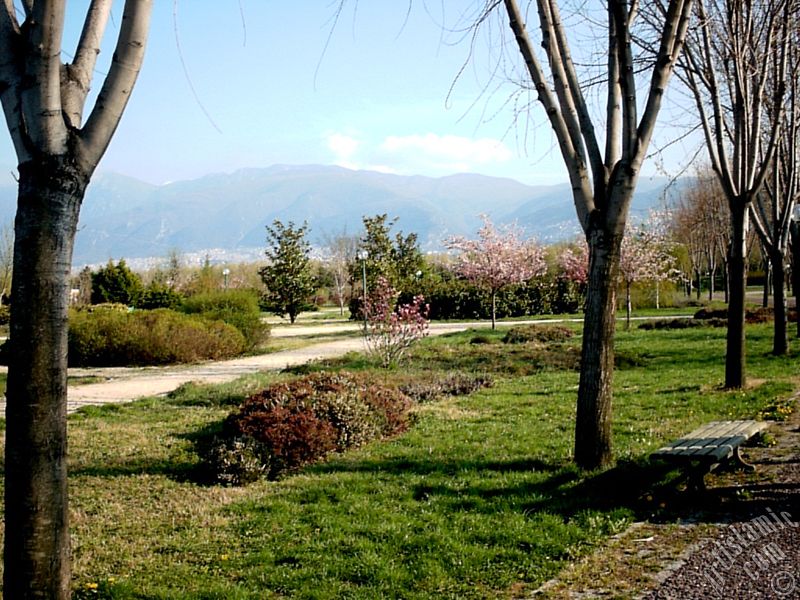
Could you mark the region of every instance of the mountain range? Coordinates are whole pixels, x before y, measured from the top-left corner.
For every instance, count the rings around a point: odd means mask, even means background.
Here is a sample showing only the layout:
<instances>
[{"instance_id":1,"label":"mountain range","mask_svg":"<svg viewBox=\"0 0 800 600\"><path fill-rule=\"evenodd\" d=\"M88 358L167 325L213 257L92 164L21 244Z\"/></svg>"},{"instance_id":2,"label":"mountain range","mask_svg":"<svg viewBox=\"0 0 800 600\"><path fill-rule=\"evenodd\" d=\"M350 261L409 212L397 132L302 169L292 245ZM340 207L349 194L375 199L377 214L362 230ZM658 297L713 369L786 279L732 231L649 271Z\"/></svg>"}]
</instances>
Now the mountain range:
<instances>
[{"instance_id":1,"label":"mountain range","mask_svg":"<svg viewBox=\"0 0 800 600\"><path fill-rule=\"evenodd\" d=\"M417 232L423 250L438 250L446 237L454 235L474 236L481 223L479 215L485 213L496 223L516 222L529 234L545 242L573 237L579 232L569 185L531 186L510 179L465 173L439 178L397 175L317 165L297 166L278 165L259 169L244 169L228 174L213 174L198 179L155 185L115 173L98 173L90 184L82 209L73 260L74 265L103 263L110 258L164 257L173 248L185 253L214 252L264 253L266 226L276 220L309 223L309 242L320 246L326 236L360 233L363 217L385 213L398 219L394 231ZM632 205L633 219L661 203L669 182L666 178L642 178ZM15 210L16 186L11 179L0 187L0 224L12 222Z\"/></svg>"}]
</instances>

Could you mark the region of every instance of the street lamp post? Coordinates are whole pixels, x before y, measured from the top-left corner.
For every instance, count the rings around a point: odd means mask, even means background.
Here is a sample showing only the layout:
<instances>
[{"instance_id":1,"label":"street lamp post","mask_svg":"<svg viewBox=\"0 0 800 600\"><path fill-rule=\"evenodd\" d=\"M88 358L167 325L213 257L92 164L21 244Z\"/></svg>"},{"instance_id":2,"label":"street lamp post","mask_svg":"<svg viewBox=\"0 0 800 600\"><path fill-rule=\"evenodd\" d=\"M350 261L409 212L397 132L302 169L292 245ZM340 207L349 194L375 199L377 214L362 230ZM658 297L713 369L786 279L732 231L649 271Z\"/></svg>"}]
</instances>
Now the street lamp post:
<instances>
[{"instance_id":1,"label":"street lamp post","mask_svg":"<svg viewBox=\"0 0 800 600\"><path fill-rule=\"evenodd\" d=\"M228 277L230 273L230 269L226 267L227 268L224 268L222 272L224 280L224 289L227 290L228 288Z\"/></svg>"},{"instance_id":2,"label":"street lamp post","mask_svg":"<svg viewBox=\"0 0 800 600\"><path fill-rule=\"evenodd\" d=\"M367 249L362 249L357 252L357 258L362 262L362 313L364 321L364 332L367 333L367 314L366 310L367 302L367 291L366 268L366 262L369 256Z\"/></svg>"}]
</instances>

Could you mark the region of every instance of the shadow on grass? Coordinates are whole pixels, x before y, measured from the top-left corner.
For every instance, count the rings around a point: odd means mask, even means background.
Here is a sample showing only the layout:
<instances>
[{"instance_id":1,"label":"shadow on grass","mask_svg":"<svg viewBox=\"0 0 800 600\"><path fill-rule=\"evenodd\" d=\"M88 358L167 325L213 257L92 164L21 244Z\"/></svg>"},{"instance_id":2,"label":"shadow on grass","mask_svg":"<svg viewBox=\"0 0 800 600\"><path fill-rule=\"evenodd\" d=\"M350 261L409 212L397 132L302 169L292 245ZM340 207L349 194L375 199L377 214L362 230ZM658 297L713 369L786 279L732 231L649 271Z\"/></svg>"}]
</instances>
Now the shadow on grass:
<instances>
[{"instance_id":1,"label":"shadow on grass","mask_svg":"<svg viewBox=\"0 0 800 600\"><path fill-rule=\"evenodd\" d=\"M71 476L104 477L108 478L144 475L161 476L180 483L193 483L199 485L206 486L214 484L213 477L201 460L190 455L176 459L175 457L163 459L147 457L126 460L112 460L103 464L91 464L70 468L69 472ZM191 441L197 457L201 454L197 450L210 443L221 430L222 424L221 420L209 424L198 430L174 434L174 438Z\"/></svg>"}]
</instances>

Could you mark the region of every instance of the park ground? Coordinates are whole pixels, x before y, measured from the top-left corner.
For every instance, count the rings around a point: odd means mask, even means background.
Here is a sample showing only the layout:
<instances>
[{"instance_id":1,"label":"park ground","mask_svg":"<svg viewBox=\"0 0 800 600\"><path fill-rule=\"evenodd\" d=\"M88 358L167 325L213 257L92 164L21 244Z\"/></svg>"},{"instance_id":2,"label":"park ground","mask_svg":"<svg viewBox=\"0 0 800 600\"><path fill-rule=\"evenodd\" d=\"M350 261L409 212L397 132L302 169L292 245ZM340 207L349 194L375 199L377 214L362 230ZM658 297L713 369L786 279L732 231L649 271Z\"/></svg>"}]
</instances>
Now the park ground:
<instances>
[{"instance_id":1,"label":"park ground","mask_svg":"<svg viewBox=\"0 0 800 600\"><path fill-rule=\"evenodd\" d=\"M779 561L761 570L766 581L753 580L742 565L769 542L792 544L796 564L798 537L762 540L726 563L721 591L709 587L707 550L733 526L770 511L788 510L797 522L798 452L797 359L769 356L769 325L749 329L750 386L744 392L721 391L724 330L619 332L615 419L616 468L583 475L569 463L577 376L573 365L580 334L554 351L530 345L515 347L501 343L504 332L481 329L444 333L419 345L404 368L384 372L356 354L323 357L322 368L366 370L385 380L424 379L439 371L479 371L493 376L496 385L465 397L442 399L419 407L414 427L401 437L339 455L277 482L261 482L240 489L210 485L198 479L195 442L212 431L246 394L288 374L250 374L224 385L184 384L177 391L120 405L86 406L70 417L72 519L75 587L77 598L278 598L471 597L475 598L676 597L793 597L764 595L790 566ZM755 474L728 473L709 476L709 493L698 497L684 491L678 474L646 460L650 451L706 421L729 418L777 418L766 437L746 452L759 469ZM322 335L326 343L361 343L351 327L317 314L301 326L275 328L277 346L297 351L312 348ZM82 373L78 381L123 380L132 385L138 377Z\"/></svg>"}]
</instances>

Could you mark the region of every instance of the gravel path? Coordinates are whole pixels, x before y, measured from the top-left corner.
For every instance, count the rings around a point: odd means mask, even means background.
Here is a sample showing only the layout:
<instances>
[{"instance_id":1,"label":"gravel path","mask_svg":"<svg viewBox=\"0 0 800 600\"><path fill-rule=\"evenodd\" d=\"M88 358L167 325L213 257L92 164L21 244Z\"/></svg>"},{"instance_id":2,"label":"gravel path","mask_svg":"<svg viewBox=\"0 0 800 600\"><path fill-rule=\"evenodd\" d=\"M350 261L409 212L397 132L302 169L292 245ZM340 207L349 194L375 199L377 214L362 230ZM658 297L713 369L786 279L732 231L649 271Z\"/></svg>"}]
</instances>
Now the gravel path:
<instances>
[{"instance_id":1,"label":"gravel path","mask_svg":"<svg viewBox=\"0 0 800 600\"><path fill-rule=\"evenodd\" d=\"M67 405L70 413L84 406L129 402L141 397L167 394L187 382L208 383L221 383L231 381L243 375L265 370L277 370L311 361L340 356L350 351L363 350L363 341L359 338L350 338L315 344L302 348L211 363L171 367L70 369L70 377L99 377L107 380L97 383L73 385L69 387ZM0 401L0 411L5 412L5 399Z\"/></svg>"},{"instance_id":2,"label":"gravel path","mask_svg":"<svg viewBox=\"0 0 800 600\"><path fill-rule=\"evenodd\" d=\"M794 412L787 421L774 423L768 432L775 437L775 445L765 448L750 448L746 452L757 469L757 473L741 481L741 475L727 474L719 476L710 490L712 506L708 518L724 523L717 535L701 543L687 558L672 566L663 575L662 582L656 590L644 596L648 600L706 599L711 600L752 599L800 599L800 405L796 396Z\"/></svg>"}]
</instances>

